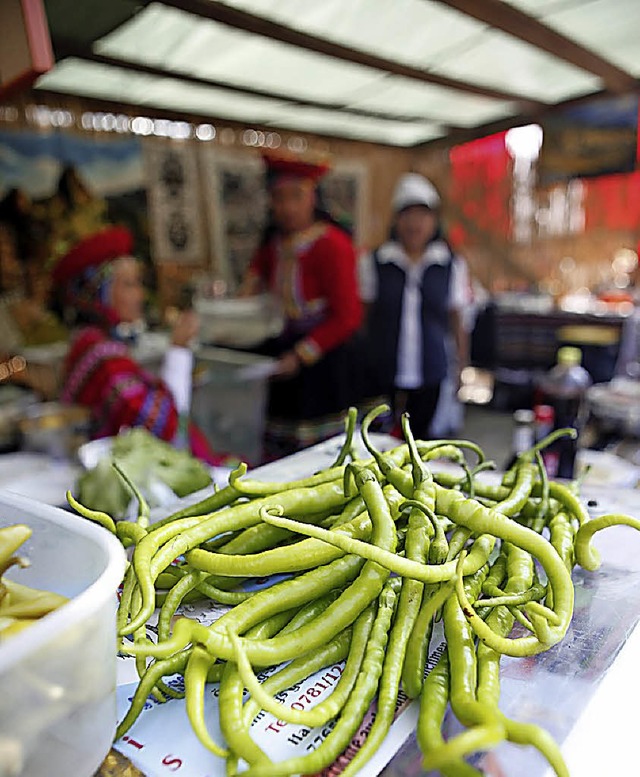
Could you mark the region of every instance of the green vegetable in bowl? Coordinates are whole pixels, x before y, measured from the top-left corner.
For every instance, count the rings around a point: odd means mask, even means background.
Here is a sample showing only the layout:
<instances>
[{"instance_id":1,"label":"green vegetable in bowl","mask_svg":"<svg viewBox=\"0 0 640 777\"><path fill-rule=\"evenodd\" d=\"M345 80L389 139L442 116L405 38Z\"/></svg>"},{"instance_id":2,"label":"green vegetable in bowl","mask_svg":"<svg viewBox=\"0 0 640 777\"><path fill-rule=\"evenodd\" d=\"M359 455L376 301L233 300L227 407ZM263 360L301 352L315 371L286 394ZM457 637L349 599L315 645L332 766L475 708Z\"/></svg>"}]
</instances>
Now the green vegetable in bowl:
<instances>
[{"instance_id":1,"label":"green vegetable in bowl","mask_svg":"<svg viewBox=\"0 0 640 777\"><path fill-rule=\"evenodd\" d=\"M154 482L161 482L180 498L212 484L211 475L206 465L191 455L188 451L176 449L169 444L155 437L144 428L134 428L118 435L114 440L110 454L99 461L96 467L81 475L77 484L78 499L89 508L103 510L115 517L123 517L131 499L131 494L112 466L112 462L116 461L132 480L135 485L143 491L147 491Z\"/></svg>"}]
</instances>

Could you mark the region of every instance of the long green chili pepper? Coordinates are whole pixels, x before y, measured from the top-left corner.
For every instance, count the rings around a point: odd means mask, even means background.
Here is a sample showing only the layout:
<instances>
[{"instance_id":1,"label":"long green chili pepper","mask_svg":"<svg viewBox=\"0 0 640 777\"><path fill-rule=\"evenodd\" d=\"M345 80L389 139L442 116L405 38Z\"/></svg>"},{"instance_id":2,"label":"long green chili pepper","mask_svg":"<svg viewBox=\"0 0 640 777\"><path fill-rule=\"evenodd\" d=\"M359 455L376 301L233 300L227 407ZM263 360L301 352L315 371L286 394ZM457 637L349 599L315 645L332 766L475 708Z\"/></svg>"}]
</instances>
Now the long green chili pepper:
<instances>
[{"instance_id":1,"label":"long green chili pepper","mask_svg":"<svg viewBox=\"0 0 640 777\"><path fill-rule=\"evenodd\" d=\"M449 549L448 549L446 561L451 561L457 558L458 555L465 546L472 534L470 530L464 527L456 526L449 541Z\"/></svg>"},{"instance_id":2,"label":"long green chili pepper","mask_svg":"<svg viewBox=\"0 0 640 777\"><path fill-rule=\"evenodd\" d=\"M505 731L494 709L479 703L476 693L477 677L477 659L474 635L463 613L457 598L449 597L444 606L444 623L450 674L450 700L453 711L462 724L471 728L434 750L425 753L423 764L425 768L438 769L450 763L456 763L462 756L479 749L486 749L505 739ZM465 592L472 600L477 598L489 569L485 567L465 582Z\"/></svg>"},{"instance_id":3,"label":"long green chili pepper","mask_svg":"<svg viewBox=\"0 0 640 777\"><path fill-rule=\"evenodd\" d=\"M546 594L546 586L540 583L535 583L525 591L510 594L503 590L495 586L491 586L483 585L483 593L491 595L478 601L475 605L485 607L510 606L522 605L534 601L540 601Z\"/></svg>"},{"instance_id":4,"label":"long green chili pepper","mask_svg":"<svg viewBox=\"0 0 640 777\"><path fill-rule=\"evenodd\" d=\"M158 642L168 639L170 635L171 621L186 595L187 594L197 588L198 585L206 580L207 574L196 570L191 570L183 577L169 590L159 613L157 627Z\"/></svg>"},{"instance_id":5,"label":"long green chili pepper","mask_svg":"<svg viewBox=\"0 0 640 777\"><path fill-rule=\"evenodd\" d=\"M565 484L554 481L549 481L549 495L550 499L556 499L571 517L575 518L580 526L589 521L589 515L587 510L578 497ZM539 496L541 491L540 486L535 486L533 492L533 496Z\"/></svg>"},{"instance_id":6,"label":"long green chili pepper","mask_svg":"<svg viewBox=\"0 0 640 777\"><path fill-rule=\"evenodd\" d=\"M516 465L514 484L509 494L506 498L499 501L493 507L494 510L508 516L512 516L518 513L526 503L531 495L535 479L536 467L525 459Z\"/></svg>"},{"instance_id":7,"label":"long green chili pepper","mask_svg":"<svg viewBox=\"0 0 640 777\"><path fill-rule=\"evenodd\" d=\"M377 690L390 628L397 601L397 590L401 582L397 577L388 580L379 597L379 607L365 655L355 686L332 731L317 749L310 754L276 763L256 763L245 773L247 777L278 777L282 775L315 773L333 763L346 747L356 731Z\"/></svg>"},{"instance_id":8,"label":"long green chili pepper","mask_svg":"<svg viewBox=\"0 0 640 777\"><path fill-rule=\"evenodd\" d=\"M153 662L147 669L137 686L130 706L124 718L119 724L115 734L115 740L120 739L133 725L143 710L148 697L160 679L174 674L183 672L192 648L176 653L168 658Z\"/></svg>"},{"instance_id":9,"label":"long green chili pepper","mask_svg":"<svg viewBox=\"0 0 640 777\"><path fill-rule=\"evenodd\" d=\"M202 518L195 524L173 536L163 545L163 531L176 528L175 522L144 538L136 547L132 561L142 596L141 608L125 629L133 631L146 622L154 610L155 579L175 559L210 538L231 529L245 528L260 522L260 507L281 504L288 512L297 513L307 509L311 512L342 505L346 500L339 483L325 483L313 489L295 489L239 505ZM192 517L182 521L194 521Z\"/></svg>"},{"instance_id":10,"label":"long green chili pepper","mask_svg":"<svg viewBox=\"0 0 640 777\"><path fill-rule=\"evenodd\" d=\"M257 497L262 497L281 493L287 490L303 488L312 488L322 484L338 480L344 475L344 467L340 466L329 469L325 469L318 473L297 481L283 482L264 482L245 478L247 468L244 463L229 476L229 482L232 487L244 496Z\"/></svg>"},{"instance_id":11,"label":"long green chili pepper","mask_svg":"<svg viewBox=\"0 0 640 777\"><path fill-rule=\"evenodd\" d=\"M417 740L421 751L427 758L429 753L440 750L445 743L442 733L442 727L449 700L449 694L450 676L448 658L446 651L440 658L437 664L425 678L420 695L420 703L417 727ZM468 764L461 757L441 766L440 770L444 777L483 777L480 772Z\"/></svg>"},{"instance_id":12,"label":"long green chili pepper","mask_svg":"<svg viewBox=\"0 0 640 777\"><path fill-rule=\"evenodd\" d=\"M208 671L215 660L211 657L207 651L196 645L192 649L186 665L184 676L186 696L186 709L188 718L195 733L199 740L210 752L221 758L225 758L229 755L229 751L225 749L212 738L207 728L204 714L205 688Z\"/></svg>"},{"instance_id":13,"label":"long green chili pepper","mask_svg":"<svg viewBox=\"0 0 640 777\"><path fill-rule=\"evenodd\" d=\"M192 505L182 508L166 517L154 522L149 528L150 534L170 524L183 519L196 518L203 516L209 515L223 508L227 507L237 500L242 495L229 485L215 492L209 496Z\"/></svg>"},{"instance_id":14,"label":"long green chili pepper","mask_svg":"<svg viewBox=\"0 0 640 777\"><path fill-rule=\"evenodd\" d=\"M192 594L187 594L183 601L197 600L205 597L221 604L234 606L251 597L256 592L239 590L227 590L214 585L211 581L217 579L212 576L206 576L198 582ZM189 567L172 565L164 572L159 575L156 581L156 585L159 589L163 588L172 589L175 583L193 570ZM242 583L243 579L232 578L228 581L238 586ZM156 601L158 601L158 593L156 593Z\"/></svg>"},{"instance_id":15,"label":"long green chili pepper","mask_svg":"<svg viewBox=\"0 0 640 777\"><path fill-rule=\"evenodd\" d=\"M426 660L432 632L435 613L439 609L440 604L434 608L432 600L439 589L438 584L424 586L423 597L408 643L402 673L402 687L409 698L417 698L420 694L424 679ZM449 596L452 591L452 586L448 590Z\"/></svg>"},{"instance_id":16,"label":"long green chili pepper","mask_svg":"<svg viewBox=\"0 0 640 777\"><path fill-rule=\"evenodd\" d=\"M339 680L331 694L316 705L313 709L314 719L322 719L321 725L335 717L344 706L352 690L360 671L376 614L376 607L373 603L359 615L353 625L346 663ZM319 647L315 653L306 653L301 658L296 659L264 682L263 688L266 693L274 694L298 681L299 677L298 672L302 670L311 657L317 654L324 649ZM260 706L253 698L245 706L245 724L258 713ZM301 676L307 677L310 671Z\"/></svg>"},{"instance_id":17,"label":"long green chili pepper","mask_svg":"<svg viewBox=\"0 0 640 777\"><path fill-rule=\"evenodd\" d=\"M272 548L256 554L242 555L230 555L225 553L205 551L197 548L186 553L185 558L192 567L208 573L227 576L258 577L268 577L275 574L296 572L317 567L330 562L343 555L341 550L314 539L308 539L298 543L293 553L289 546ZM365 511L348 524L342 524L334 530L349 537L365 539L371 535L372 525L368 515Z\"/></svg>"},{"instance_id":18,"label":"long green chili pepper","mask_svg":"<svg viewBox=\"0 0 640 777\"><path fill-rule=\"evenodd\" d=\"M295 709L275 699L268 693L264 691L258 679L254 673L244 648L244 641L232 632L229 632L229 637L234 647L238 671L245 687L261 708L274 715L278 719L295 724L313 727L323 725L328 719L324 710L317 712L315 708L304 710ZM351 636L351 628L349 627L332 639L331 643L336 645L339 652L343 658L347 653Z\"/></svg>"},{"instance_id":19,"label":"long green chili pepper","mask_svg":"<svg viewBox=\"0 0 640 777\"><path fill-rule=\"evenodd\" d=\"M131 606L131 602L134 589L137 585L135 573L133 567L129 564L125 573L119 605L116 615L116 626L119 632L124 626L129 618Z\"/></svg>"},{"instance_id":20,"label":"long green chili pepper","mask_svg":"<svg viewBox=\"0 0 640 777\"><path fill-rule=\"evenodd\" d=\"M264 760L269 761L266 755L250 736L248 726L244 726L243 715L243 684L234 661L227 661L224 666L220 683L219 695L220 723L222 733L233 755L229 759L228 763L235 757L240 757L249 763ZM279 632L289 621L296 611L290 610L271 616L247 631L246 636L258 640L268 638Z\"/></svg>"},{"instance_id":21,"label":"long green chili pepper","mask_svg":"<svg viewBox=\"0 0 640 777\"><path fill-rule=\"evenodd\" d=\"M536 464L538 469L541 492L540 499L534 518L531 525L532 530L541 534L548 520L549 504L549 483L545 465L540 452L536 450L535 455Z\"/></svg>"},{"instance_id":22,"label":"long green chili pepper","mask_svg":"<svg viewBox=\"0 0 640 777\"><path fill-rule=\"evenodd\" d=\"M279 509L266 509L262 511L262 519L271 524L288 528L301 534L312 537L340 548L347 553L355 554L374 562L399 575L426 583L442 582L451 579L455 574L456 562L452 561L437 565L424 565L388 551L377 545L341 535L334 531L304 524L282 517ZM465 576L474 573L485 564L495 544L495 539L486 532L476 539L466 560L463 572Z\"/></svg>"},{"instance_id":23,"label":"long green chili pepper","mask_svg":"<svg viewBox=\"0 0 640 777\"><path fill-rule=\"evenodd\" d=\"M117 461L113 458L111 465L121 479L134 497L138 503L138 510L137 525L146 530L149 526L150 510L148 503L142 494L140 490Z\"/></svg>"},{"instance_id":24,"label":"long green chili pepper","mask_svg":"<svg viewBox=\"0 0 640 777\"><path fill-rule=\"evenodd\" d=\"M568 777L568 773L557 744L545 730L532 724L518 722L502 717L506 728L508 740L517 744L531 745L537 748L552 766L559 777ZM480 642L477 649L478 661L478 680L477 693L478 701L498 711L500 680L499 674L500 654ZM534 568L530 555L513 545L505 543L507 562L507 583L505 587L507 595L531 588L534 575ZM513 623L513 617L505 607L498 607L487 617L487 624L497 633L505 637L510 633Z\"/></svg>"},{"instance_id":25,"label":"long green chili pepper","mask_svg":"<svg viewBox=\"0 0 640 777\"><path fill-rule=\"evenodd\" d=\"M346 462L347 458L355 459L353 441L356 428L358 413L357 408L351 407L347 411L347 416L345 420L345 439L343 443L336 459L329 469L342 466Z\"/></svg>"},{"instance_id":26,"label":"long green chili pepper","mask_svg":"<svg viewBox=\"0 0 640 777\"><path fill-rule=\"evenodd\" d=\"M549 523L549 540L551 544L556 550L570 572L574 568L575 558L574 546L576 530L569 519L566 513L562 511L558 511L551 519Z\"/></svg>"},{"instance_id":27,"label":"long green chili pepper","mask_svg":"<svg viewBox=\"0 0 640 777\"><path fill-rule=\"evenodd\" d=\"M544 568L554 595L554 609L560 624L551 627L549 637L553 644L557 643L567 631L573 611L573 586L569 572L553 547L539 535L512 520L496 510L488 509L473 500L469 500L458 493L435 486L438 510L448 515L454 522L480 534L490 532L496 537L518 545L539 560ZM462 578L464 571L465 551L459 556L456 590L462 608L472 627L480 639L501 652L516 656L533 654L545 649L548 644L542 644L537 638L526 637L510 640L497 637L477 615L469 604L463 589Z\"/></svg>"}]
</instances>

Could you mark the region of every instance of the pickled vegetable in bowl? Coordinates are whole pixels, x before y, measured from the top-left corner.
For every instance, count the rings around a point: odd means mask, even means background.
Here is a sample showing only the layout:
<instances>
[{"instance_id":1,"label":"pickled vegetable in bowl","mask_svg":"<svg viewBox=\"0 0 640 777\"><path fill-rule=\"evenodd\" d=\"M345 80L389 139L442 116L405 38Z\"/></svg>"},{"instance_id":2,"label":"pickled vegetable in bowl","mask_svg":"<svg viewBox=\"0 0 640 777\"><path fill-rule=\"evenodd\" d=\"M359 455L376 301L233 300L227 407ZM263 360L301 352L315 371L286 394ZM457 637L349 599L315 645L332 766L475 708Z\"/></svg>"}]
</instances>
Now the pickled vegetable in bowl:
<instances>
[{"instance_id":1,"label":"pickled vegetable in bowl","mask_svg":"<svg viewBox=\"0 0 640 777\"><path fill-rule=\"evenodd\" d=\"M0 642L18 633L67 602L67 598L55 593L34 588L4 578L5 571L13 566L25 567L29 564L28 560L16 554L19 549L31 536L32 530L24 524L17 524L0 529Z\"/></svg>"}]
</instances>

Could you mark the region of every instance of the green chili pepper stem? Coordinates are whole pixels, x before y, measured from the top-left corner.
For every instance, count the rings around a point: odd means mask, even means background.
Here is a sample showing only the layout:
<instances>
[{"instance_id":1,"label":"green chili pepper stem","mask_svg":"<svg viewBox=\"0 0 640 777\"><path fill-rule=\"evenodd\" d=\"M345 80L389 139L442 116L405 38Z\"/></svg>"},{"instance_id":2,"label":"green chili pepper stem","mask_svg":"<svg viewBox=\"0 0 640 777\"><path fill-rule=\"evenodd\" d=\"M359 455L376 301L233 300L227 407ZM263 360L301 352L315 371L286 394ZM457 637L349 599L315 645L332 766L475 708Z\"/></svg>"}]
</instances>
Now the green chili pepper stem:
<instances>
[{"instance_id":1,"label":"green chili pepper stem","mask_svg":"<svg viewBox=\"0 0 640 777\"><path fill-rule=\"evenodd\" d=\"M70 490L67 490L66 495L67 501L72 508L81 515L99 524L109 531L113 534L116 534L116 524L112 517L105 513L87 508L75 499Z\"/></svg>"},{"instance_id":2,"label":"green chili pepper stem","mask_svg":"<svg viewBox=\"0 0 640 777\"><path fill-rule=\"evenodd\" d=\"M149 505L140 490L118 462L116 459L112 459L111 464L113 468L134 497L138 503L138 517L136 523L142 528L146 530L149 525L150 511Z\"/></svg>"},{"instance_id":3,"label":"green chili pepper stem","mask_svg":"<svg viewBox=\"0 0 640 777\"><path fill-rule=\"evenodd\" d=\"M594 571L600 567L600 554L591 542L593 535L603 529L616 525L625 525L640 530L640 520L624 514L607 514L592 519L580 526L575 537L574 547L576 563L588 571Z\"/></svg>"}]
</instances>

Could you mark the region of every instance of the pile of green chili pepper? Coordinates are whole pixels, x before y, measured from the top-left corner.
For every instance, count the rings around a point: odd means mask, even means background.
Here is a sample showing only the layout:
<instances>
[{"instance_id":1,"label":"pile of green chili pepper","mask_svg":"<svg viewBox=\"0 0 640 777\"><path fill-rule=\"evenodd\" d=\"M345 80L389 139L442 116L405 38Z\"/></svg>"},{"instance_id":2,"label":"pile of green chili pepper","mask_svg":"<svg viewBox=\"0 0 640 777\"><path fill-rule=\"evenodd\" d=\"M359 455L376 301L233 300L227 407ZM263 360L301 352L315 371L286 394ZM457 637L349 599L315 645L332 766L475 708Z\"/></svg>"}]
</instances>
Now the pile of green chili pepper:
<instances>
[{"instance_id":1,"label":"pile of green chili pepper","mask_svg":"<svg viewBox=\"0 0 640 777\"><path fill-rule=\"evenodd\" d=\"M556 743L541 727L508 719L499 709L501 655L530 656L550 648L564 638L572 618L574 599L571 571L576 564L593 571L600 563L590 538L600 529L621 523L640 529L640 520L616 514L590 519L572 485L548 481L539 451L552 437L521 456L497 487L476 478L488 465L476 444L462 440L414 441L407 418L402 418L406 443L384 454L376 450L369 439L369 426L383 406L363 419L361 431L370 459L355 459L356 410L349 411L346 440L334 465L304 480L272 484L247 478L244 465L231 474L228 485L197 504L150 525L148 507L129 481L140 505L138 523L115 522L109 515L85 508L69 495L70 502L81 514L102 524L133 549L117 613L122 652L135 655L140 681L130 708L116 732L119 738L134 724L150 693L161 701L179 694L162 680L179 672L184 676L187 714L200 740L212 753L227 760L227 773L252 777L317 773L337 760L351 741L375 698L378 709L367 739L341 773L354 775L377 750L393 722L399 691L419 700L418 741L424 756L423 766L451 777L481 774L466 759L471 753L488 750L504 740L537 748L559 776L569 774ZM249 726L262 709L282 720L312 728L333 721L329 735L309 754L274 763L252 738ZM296 709L276 699L280 692L340 660L345 667L331 694L309 709ZM175 615L181 604L203 598L232 607L209 627ZM219 681L220 722L225 744L212 740L204 715L205 685ZM426 673L433 624L441 618L448 647L435 668ZM441 725L449 705L465 731L444 741ZM262 590L245 591L247 580L285 574L286 578ZM145 625L158 607L157 644L148 640ZM460 472L430 468L435 459L447 459L460 466ZM255 671L272 668L262 683Z\"/></svg>"}]
</instances>

